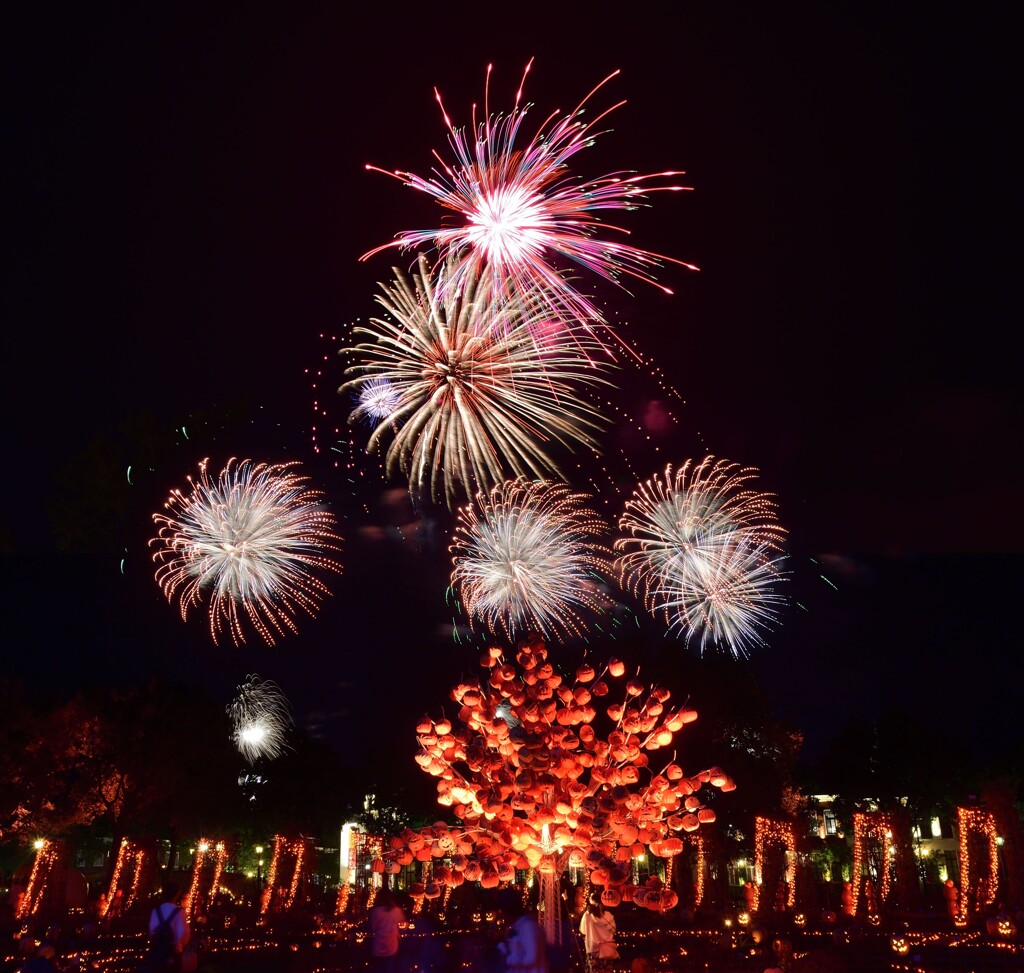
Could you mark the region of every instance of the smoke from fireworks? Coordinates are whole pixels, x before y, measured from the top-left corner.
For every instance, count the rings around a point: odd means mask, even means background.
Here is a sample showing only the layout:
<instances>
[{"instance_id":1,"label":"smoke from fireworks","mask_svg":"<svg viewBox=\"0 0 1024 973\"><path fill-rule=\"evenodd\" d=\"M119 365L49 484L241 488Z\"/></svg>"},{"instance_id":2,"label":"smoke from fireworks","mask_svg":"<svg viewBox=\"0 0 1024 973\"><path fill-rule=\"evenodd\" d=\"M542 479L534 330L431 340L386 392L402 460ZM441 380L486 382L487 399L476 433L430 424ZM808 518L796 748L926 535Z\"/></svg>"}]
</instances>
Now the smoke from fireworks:
<instances>
[{"instance_id":1,"label":"smoke from fireworks","mask_svg":"<svg viewBox=\"0 0 1024 973\"><path fill-rule=\"evenodd\" d=\"M491 116L485 91L484 118L467 129L454 127L435 89L456 161L450 166L435 152L439 165L427 179L406 171L379 170L430 196L457 218L443 228L401 232L394 241L365 253L363 260L392 246L404 250L428 245L437 248L439 263L454 257L456 262L447 284L458 290L468 279L481 277L486 272L510 293L525 293L540 285L556 314L584 321L604 320L594 304L570 284L555 258L568 260L608 280L618 282L623 275L642 279L671 294L650 275L665 259L696 270L690 265L607 238L607 231L628 236L628 230L601 222L599 212L631 210L643 205L650 190L675 191L692 188L678 185L651 185L652 180L677 177L684 173L670 171L648 175L619 171L588 181L572 175L566 163L602 133L596 129L623 100L584 123L585 107L595 93L619 71L602 80L569 114L553 111L524 145L515 144L530 106L520 104L522 83L511 113Z\"/></svg>"},{"instance_id":2,"label":"smoke from fireworks","mask_svg":"<svg viewBox=\"0 0 1024 973\"><path fill-rule=\"evenodd\" d=\"M545 331L536 291L519 300L501 300L489 283L468 275L460 291L443 286L444 276L433 280L423 255L411 279L396 270L397 280L377 297L388 318L373 318L353 331L370 339L342 352L355 355L359 362L345 370L350 379L338 391L357 394L360 402L349 416L350 423L371 415L371 398L363 399L364 390L386 384L393 396L393 407L372 431L367 450L377 452L385 436L394 436L385 454L388 475L401 468L415 494L428 490L436 500L442 488L450 507L460 487L467 497L504 479L509 474L528 476L563 475L546 449L553 442L597 450L590 432L604 421L599 412L579 396L585 387L606 383L588 356L598 345L580 325L567 324Z\"/></svg>"},{"instance_id":3,"label":"smoke from fireworks","mask_svg":"<svg viewBox=\"0 0 1024 973\"><path fill-rule=\"evenodd\" d=\"M226 710L232 722L232 739L242 756L252 765L260 757L271 759L279 756L286 746L286 734L293 721L289 702L276 683L251 674L237 689L237 696Z\"/></svg>"},{"instance_id":4,"label":"smoke from fireworks","mask_svg":"<svg viewBox=\"0 0 1024 973\"><path fill-rule=\"evenodd\" d=\"M663 612L672 629L679 628L687 642L699 636L701 651L710 643L745 656L751 645L764 645L759 630L772 626L785 599L778 593L778 582L785 577L779 552L785 532L776 519L776 507L772 495L750 489L745 485L756 477L756 470L709 456L695 466L689 460L674 474L670 465L662 477L656 476L640 485L626 505L618 526L629 535L616 541L616 549L623 552L616 565L624 585L642 597L651 613Z\"/></svg>"},{"instance_id":5,"label":"smoke from fireworks","mask_svg":"<svg viewBox=\"0 0 1024 973\"><path fill-rule=\"evenodd\" d=\"M461 508L452 546L454 566L452 585L462 599L470 619L479 618L493 633L502 630L510 637L536 631L547 637L579 633L582 628L578 612L579 608L600 609L606 604L596 581L610 572L610 549L602 542L608 528L586 504L587 495L571 492L567 485L517 480L495 486L489 495L479 494L475 503Z\"/></svg>"},{"instance_id":6,"label":"smoke from fireworks","mask_svg":"<svg viewBox=\"0 0 1024 973\"><path fill-rule=\"evenodd\" d=\"M335 516L322 506L322 492L307 486L307 478L294 472L295 462L273 465L231 459L215 479L208 474L208 459L200 464L198 481L190 477L187 491L174 490L165 504L166 513L152 515L159 527L158 536L149 543L158 546L153 559L159 564L155 577L170 602L178 601L183 620L191 607L208 600L209 628L215 643L226 628L236 645L245 642L245 619L271 646L278 635L298 631L293 617L299 609L313 616L328 589L316 575L321 570L342 570L332 553L339 550Z\"/></svg>"}]
</instances>

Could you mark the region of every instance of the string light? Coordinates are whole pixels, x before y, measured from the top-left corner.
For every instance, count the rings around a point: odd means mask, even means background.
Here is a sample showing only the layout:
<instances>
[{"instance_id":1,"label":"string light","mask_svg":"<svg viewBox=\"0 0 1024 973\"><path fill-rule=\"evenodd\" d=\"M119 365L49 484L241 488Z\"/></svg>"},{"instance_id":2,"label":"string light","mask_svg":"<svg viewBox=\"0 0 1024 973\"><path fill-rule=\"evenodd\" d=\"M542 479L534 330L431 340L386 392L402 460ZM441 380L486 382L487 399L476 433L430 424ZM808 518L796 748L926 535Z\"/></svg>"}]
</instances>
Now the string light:
<instances>
[{"instance_id":1,"label":"string light","mask_svg":"<svg viewBox=\"0 0 1024 973\"><path fill-rule=\"evenodd\" d=\"M992 904L995 900L998 888L998 841L995 818L992 812L977 808L958 807L959 855L961 885L962 889L961 904L961 912L966 913L970 905L971 872L972 860L970 836L972 832L979 833L987 840L988 850L988 875L980 879L981 887L984 891L984 897L978 896L977 909Z\"/></svg>"},{"instance_id":2,"label":"string light","mask_svg":"<svg viewBox=\"0 0 1024 973\"><path fill-rule=\"evenodd\" d=\"M694 905L698 907L702 904L705 887L705 845L704 836L699 833L687 834L684 838L684 844L693 846L696 851L696 876L694 898Z\"/></svg>"},{"instance_id":3,"label":"string light","mask_svg":"<svg viewBox=\"0 0 1024 973\"><path fill-rule=\"evenodd\" d=\"M899 826L893 815L885 812L855 812L853 816L854 840L851 890L852 894L852 914L856 914L861 887L861 877L867 842L873 839L878 841L882 850L880 902L884 902L888 897L891 885L891 871L895 858L895 848L891 843L892 836Z\"/></svg>"},{"instance_id":4,"label":"string light","mask_svg":"<svg viewBox=\"0 0 1024 973\"><path fill-rule=\"evenodd\" d=\"M270 910L276 895L280 900L281 911L289 911L295 903L302 880L306 877L311 859L312 844L310 839L301 837L292 839L277 834L274 838L274 847L267 877L267 884L262 893L260 911L263 916ZM289 862L292 867L291 873L287 886L279 882L279 874L285 871Z\"/></svg>"},{"instance_id":5,"label":"string light","mask_svg":"<svg viewBox=\"0 0 1024 973\"><path fill-rule=\"evenodd\" d=\"M20 919L37 913L53 890L58 889L63 894L67 861L67 846L63 840L37 839L34 844L36 855L32 870L22 900L16 911L16 917Z\"/></svg>"},{"instance_id":6,"label":"string light","mask_svg":"<svg viewBox=\"0 0 1024 973\"><path fill-rule=\"evenodd\" d=\"M787 882L787 908L792 908L795 902L796 894L794 875L794 864L796 857L796 843L793 822L773 819L757 816L755 820L755 872L757 879L754 885L753 899L751 908L756 911L759 905L762 876L766 848L779 844L785 845L787 856L784 882Z\"/></svg>"},{"instance_id":7,"label":"string light","mask_svg":"<svg viewBox=\"0 0 1024 973\"><path fill-rule=\"evenodd\" d=\"M145 849L137 846L127 838L123 838L119 848L106 899L101 910L101 916L106 918L112 906L119 888L124 893L121 882L122 873L127 863L132 869L132 877L127 889L127 895L124 895L124 909L129 909L136 900L140 888L142 875L147 863L147 854Z\"/></svg>"},{"instance_id":8,"label":"string light","mask_svg":"<svg viewBox=\"0 0 1024 973\"><path fill-rule=\"evenodd\" d=\"M220 878L228 856L224 842L219 841L212 844L207 838L201 838L197 844L193 860L192 877L190 889L185 901L186 915L190 918L199 911L199 903L203 901L205 905L202 911L206 911L212 906L220 886ZM203 876L212 845L214 861L212 875L204 895L204 887Z\"/></svg>"}]
</instances>

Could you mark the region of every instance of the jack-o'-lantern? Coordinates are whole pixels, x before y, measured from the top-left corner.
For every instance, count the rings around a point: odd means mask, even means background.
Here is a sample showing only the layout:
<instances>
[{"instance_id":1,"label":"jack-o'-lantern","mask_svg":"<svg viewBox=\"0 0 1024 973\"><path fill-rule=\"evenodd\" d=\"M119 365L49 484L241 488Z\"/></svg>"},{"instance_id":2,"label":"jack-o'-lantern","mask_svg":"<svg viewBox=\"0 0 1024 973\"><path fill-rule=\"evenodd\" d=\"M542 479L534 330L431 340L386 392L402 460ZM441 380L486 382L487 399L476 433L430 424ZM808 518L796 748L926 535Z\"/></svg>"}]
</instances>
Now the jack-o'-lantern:
<instances>
[{"instance_id":1,"label":"jack-o'-lantern","mask_svg":"<svg viewBox=\"0 0 1024 973\"><path fill-rule=\"evenodd\" d=\"M909 951L910 947L910 943L906 936L902 934L892 935L890 942L891 949L898 955L906 955Z\"/></svg>"}]
</instances>

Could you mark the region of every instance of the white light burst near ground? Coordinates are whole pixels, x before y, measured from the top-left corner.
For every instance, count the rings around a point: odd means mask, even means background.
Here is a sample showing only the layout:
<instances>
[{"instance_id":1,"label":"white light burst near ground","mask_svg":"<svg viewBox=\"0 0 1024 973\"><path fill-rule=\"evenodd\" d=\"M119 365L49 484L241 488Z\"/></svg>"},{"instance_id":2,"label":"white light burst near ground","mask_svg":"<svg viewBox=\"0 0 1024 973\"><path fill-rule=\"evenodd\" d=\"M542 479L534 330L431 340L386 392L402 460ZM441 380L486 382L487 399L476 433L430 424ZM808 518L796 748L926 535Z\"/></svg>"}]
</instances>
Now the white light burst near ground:
<instances>
[{"instance_id":1,"label":"white light burst near ground","mask_svg":"<svg viewBox=\"0 0 1024 973\"><path fill-rule=\"evenodd\" d=\"M266 464L231 459L216 477L211 477L206 459L200 464L198 480L190 478L187 490L174 490L165 504L166 513L152 515L160 531L150 543L155 547L156 579L170 602L177 601L184 620L191 608L208 602L209 630L216 643L226 629L236 645L246 642L246 619L268 644L274 644L277 636L297 631L294 617L299 610L314 616L328 590L318 575L323 571L342 571L336 555L340 549L335 517L324 505L322 492L308 486L308 479L294 471L298 463Z\"/></svg>"},{"instance_id":2,"label":"white light burst near ground","mask_svg":"<svg viewBox=\"0 0 1024 973\"><path fill-rule=\"evenodd\" d=\"M556 315L596 323L604 319L592 302L568 282L565 271L574 264L615 283L625 276L653 283L668 294L672 291L656 282L651 274L665 259L695 270L694 266L622 243L629 230L602 222L601 212L633 210L644 204L649 191L680 191L691 187L656 182L684 175L673 171L642 176L630 171L614 172L591 180L572 174L567 163L602 133L599 127L622 101L584 121L588 102L618 71L601 81L571 112L553 111L526 141L519 136L530 106L521 102L522 82L511 111L492 116L489 106L490 66L488 67L483 120L477 123L475 107L470 128L456 128L448 116L435 89L455 159L450 165L435 151L438 165L427 179L409 172L377 169L434 198L452 216L442 228L400 232L393 241L366 253L363 260L391 246L404 250L429 246L437 250L437 264L455 259L447 283L458 291L468 280L487 275L508 293L525 294L540 285Z\"/></svg>"},{"instance_id":3,"label":"white light burst near ground","mask_svg":"<svg viewBox=\"0 0 1024 973\"><path fill-rule=\"evenodd\" d=\"M286 733L294 723L290 705L281 689L274 682L251 675L237 689L236 697L226 710L232 722L232 739L241 755L252 765L259 758L272 759L280 755L286 747Z\"/></svg>"},{"instance_id":4,"label":"white light burst near ground","mask_svg":"<svg viewBox=\"0 0 1024 973\"><path fill-rule=\"evenodd\" d=\"M471 620L481 621L492 632L503 631L509 638L536 632L550 638L582 633L584 629L579 609L601 610L609 603L600 586L611 571L610 550L604 542L609 529L588 505L589 498L562 484L516 480L500 484L461 509L452 544L453 564L452 584Z\"/></svg>"},{"instance_id":5,"label":"white light burst near ground","mask_svg":"<svg viewBox=\"0 0 1024 973\"><path fill-rule=\"evenodd\" d=\"M765 644L760 633L777 622L778 612L786 600L779 592L779 582L786 578L780 551L785 532L777 520L773 496L747 487L758 471L709 456L695 466L690 460L675 472L670 466L638 487L619 521L623 536L614 545L621 553L616 566L622 583L643 599L651 613L663 613L672 630L678 629L687 642L698 638L702 652L708 644L745 656L751 646Z\"/></svg>"},{"instance_id":6,"label":"white light burst near ground","mask_svg":"<svg viewBox=\"0 0 1024 973\"><path fill-rule=\"evenodd\" d=\"M563 477L557 461L549 450L552 445L598 451L593 434L604 422L603 416L581 394L589 387L609 384L600 374L605 367L593 360L600 348L585 327L562 322L545 329L545 307L535 292L521 300L504 299L487 281L470 276L458 292L432 276L424 256L410 279L396 269L397 280L377 297L386 314L352 330L368 340L342 350L358 362L345 370L349 379L339 391L360 399L349 418L350 423L372 416L374 397L363 392L387 386L394 402L372 431L367 450L376 453L389 436L385 465L390 476L399 468L408 478L411 493L439 498L443 494L450 508L460 493L465 498L510 476Z\"/></svg>"}]
</instances>

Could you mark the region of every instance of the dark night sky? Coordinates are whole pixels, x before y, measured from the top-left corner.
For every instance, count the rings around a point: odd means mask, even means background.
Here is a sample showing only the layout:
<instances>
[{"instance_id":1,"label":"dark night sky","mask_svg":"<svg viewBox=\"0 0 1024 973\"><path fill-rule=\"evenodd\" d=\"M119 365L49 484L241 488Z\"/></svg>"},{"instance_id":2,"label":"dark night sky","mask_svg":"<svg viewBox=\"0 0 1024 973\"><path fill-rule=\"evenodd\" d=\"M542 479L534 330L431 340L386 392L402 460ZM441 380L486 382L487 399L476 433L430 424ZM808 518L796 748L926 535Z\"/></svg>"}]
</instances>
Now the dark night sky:
<instances>
[{"instance_id":1,"label":"dark night sky","mask_svg":"<svg viewBox=\"0 0 1024 973\"><path fill-rule=\"evenodd\" d=\"M622 478L621 449L640 474L707 452L759 467L789 530L796 607L751 663L781 714L805 729L811 754L850 718L899 703L930 722L959 707L977 750L1010 736L1010 704L1019 667L1022 560L1019 357L1012 349L1010 200L1019 174L1010 27L993 8L951 16L931 6L724 9L679 3L668 16L644 10L516 5L492 23L440 6L369 5L355 17L339 5L214 5L138 9L108 5L22 15L4 28L7 466L0 515L4 606L1 650L10 675L59 688L175 673L226 699L248 671L280 682L303 724L337 744L357 720L387 721L411 748L414 717L441 706L449 686L474 667L475 654L446 635L446 519L408 512L366 464L359 489L310 445L313 395L306 369L326 368L319 395L337 423L345 418L334 344L323 337L374 311L375 282L389 278L388 254L360 265L358 256L403 229L437 224L434 205L363 165L426 171L445 137L432 86L457 124L482 97L486 64L493 61L492 106L509 107L526 61L537 58L525 89L538 123L553 107L571 108L605 74L622 69L595 104L628 99L596 146L577 156L576 172L685 170L694 193L654 195L651 208L624 217L637 245L699 264L700 274L668 265L659 276L676 293L600 291L628 334L687 400L671 433L656 434L657 454L624 426L608 430L609 467ZM320 617L279 648L211 646L201 620L184 626L151 581L149 516L205 455L301 460L345 516L346 570ZM633 416L649 415L660 393L644 372L625 372L617 402Z\"/></svg>"}]
</instances>

